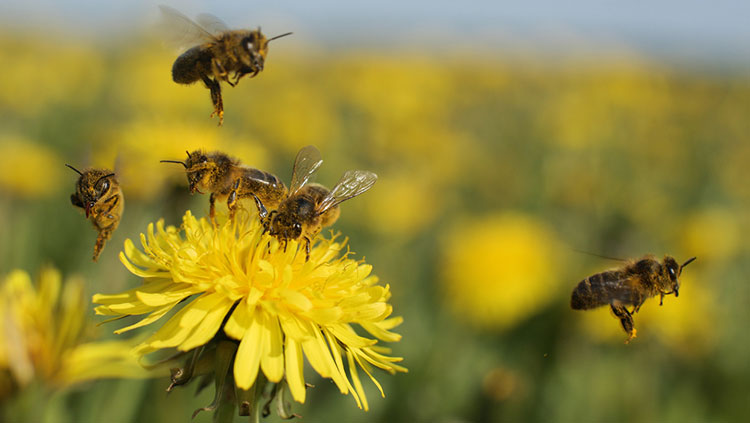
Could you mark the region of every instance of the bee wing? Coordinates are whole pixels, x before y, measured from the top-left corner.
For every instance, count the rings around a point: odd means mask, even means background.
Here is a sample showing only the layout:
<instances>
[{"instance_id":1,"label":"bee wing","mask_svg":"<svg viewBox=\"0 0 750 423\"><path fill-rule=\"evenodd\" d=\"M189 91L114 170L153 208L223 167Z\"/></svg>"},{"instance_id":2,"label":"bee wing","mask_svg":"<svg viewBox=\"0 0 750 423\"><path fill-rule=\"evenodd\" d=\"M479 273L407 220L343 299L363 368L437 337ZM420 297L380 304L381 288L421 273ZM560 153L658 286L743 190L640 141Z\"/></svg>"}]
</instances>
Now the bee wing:
<instances>
[{"instance_id":1,"label":"bee wing","mask_svg":"<svg viewBox=\"0 0 750 423\"><path fill-rule=\"evenodd\" d=\"M216 41L216 38L212 32L175 9L164 5L159 5L162 15L162 27L164 30L164 37L169 44L179 48L189 47L206 42Z\"/></svg>"},{"instance_id":2,"label":"bee wing","mask_svg":"<svg viewBox=\"0 0 750 423\"><path fill-rule=\"evenodd\" d=\"M296 156L292 174L292 179L290 187L290 196L294 194L306 184L310 181L317 170L323 162L320 151L315 146L309 145L301 149Z\"/></svg>"},{"instance_id":3,"label":"bee wing","mask_svg":"<svg viewBox=\"0 0 750 423\"><path fill-rule=\"evenodd\" d=\"M215 36L219 34L231 30L222 20L215 16L207 13L201 13L196 18L196 22L203 28Z\"/></svg>"},{"instance_id":4,"label":"bee wing","mask_svg":"<svg viewBox=\"0 0 750 423\"><path fill-rule=\"evenodd\" d=\"M593 276L588 279L593 291L603 298L608 298L608 302L613 300L622 302L626 304L632 304L637 300L638 296L637 288L638 282L638 277L633 275L627 275L622 272L616 271L607 271Z\"/></svg>"},{"instance_id":5,"label":"bee wing","mask_svg":"<svg viewBox=\"0 0 750 423\"><path fill-rule=\"evenodd\" d=\"M321 201L316 208L316 214L320 215L324 213L328 210L347 200L357 196L367 191L374 185L377 180L377 175L372 172L360 170L351 170L344 173L344 174L336 185Z\"/></svg>"}]
</instances>

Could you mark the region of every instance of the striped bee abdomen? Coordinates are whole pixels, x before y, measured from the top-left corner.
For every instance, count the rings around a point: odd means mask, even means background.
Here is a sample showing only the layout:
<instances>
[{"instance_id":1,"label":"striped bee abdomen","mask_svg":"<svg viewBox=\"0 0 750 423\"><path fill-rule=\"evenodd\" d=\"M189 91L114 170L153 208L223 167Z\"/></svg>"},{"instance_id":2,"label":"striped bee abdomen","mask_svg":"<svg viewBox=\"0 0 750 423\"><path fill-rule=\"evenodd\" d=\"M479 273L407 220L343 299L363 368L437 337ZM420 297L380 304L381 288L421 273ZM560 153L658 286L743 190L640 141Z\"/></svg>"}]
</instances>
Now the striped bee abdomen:
<instances>
[{"instance_id":1,"label":"striped bee abdomen","mask_svg":"<svg viewBox=\"0 0 750 423\"><path fill-rule=\"evenodd\" d=\"M617 293L622 290L622 283L626 278L622 271L607 271L590 276L579 283L574 290L571 297L571 308L578 310L586 310L609 304L613 298L618 298Z\"/></svg>"}]
</instances>

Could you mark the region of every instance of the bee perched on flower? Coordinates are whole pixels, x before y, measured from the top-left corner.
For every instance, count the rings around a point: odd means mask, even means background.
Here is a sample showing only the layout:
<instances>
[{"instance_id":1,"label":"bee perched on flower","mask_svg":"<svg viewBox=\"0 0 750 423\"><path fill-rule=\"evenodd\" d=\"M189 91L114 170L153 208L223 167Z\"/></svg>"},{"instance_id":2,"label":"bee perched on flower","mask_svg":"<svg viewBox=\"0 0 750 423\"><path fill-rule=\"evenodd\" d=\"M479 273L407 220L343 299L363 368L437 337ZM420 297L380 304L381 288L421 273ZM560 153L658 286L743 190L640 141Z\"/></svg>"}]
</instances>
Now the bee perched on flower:
<instances>
[{"instance_id":1,"label":"bee perched on flower","mask_svg":"<svg viewBox=\"0 0 750 423\"><path fill-rule=\"evenodd\" d=\"M122 263L134 274L144 279L141 286L122 293L94 296L97 314L110 316L147 315L141 320L115 332L120 333L164 319L166 323L135 349L141 356L175 349L187 358L184 366L173 371L171 387L189 382L210 362L217 389L214 403L196 411L223 409L227 399L233 399L242 415L268 414L271 401L278 401L281 417L290 417L283 398L286 385L295 401L305 402L306 386L303 371L303 356L322 377L332 379L342 394L351 393L358 406L367 410L368 404L359 377L359 369L364 371L382 391L372 372L374 366L390 373L405 372L405 368L396 364L401 358L389 356L387 348L377 345L378 341L395 342L402 337L390 331L403 320L392 315L389 285L380 285L369 264L351 259L345 241L318 236L306 261L306 253L296 240L290 240L286 249L271 235L265 232L257 215L243 209L231 220L219 215L215 226L206 218L199 219L186 211L181 228L165 226L163 220L148 226L147 234L141 235L143 253L128 239L120 256ZM354 330L357 325L372 337L362 336ZM270 400L261 408L259 399L269 396Z\"/></svg>"}]
</instances>

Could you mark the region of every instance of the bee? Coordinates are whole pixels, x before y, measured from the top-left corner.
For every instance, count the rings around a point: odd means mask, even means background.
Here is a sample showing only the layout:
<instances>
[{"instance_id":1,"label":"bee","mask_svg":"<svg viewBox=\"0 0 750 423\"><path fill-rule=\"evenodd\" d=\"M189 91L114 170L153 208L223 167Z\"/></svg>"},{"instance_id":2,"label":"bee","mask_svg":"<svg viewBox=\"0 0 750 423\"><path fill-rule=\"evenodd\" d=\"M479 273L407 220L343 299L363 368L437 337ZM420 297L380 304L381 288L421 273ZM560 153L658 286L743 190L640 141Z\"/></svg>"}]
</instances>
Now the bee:
<instances>
[{"instance_id":1,"label":"bee","mask_svg":"<svg viewBox=\"0 0 750 423\"><path fill-rule=\"evenodd\" d=\"M637 335L632 315L638 312L645 300L656 295L660 295L660 306L662 305L664 296L674 294L676 298L679 294L680 283L678 278L681 274L683 268L694 261L696 257L691 258L681 265L671 256L666 255L661 262L650 254L638 260L629 262L619 269L607 271L593 275L580 282L572 292L571 307L576 310L586 310L605 305L609 305L613 313L620 321L623 328L628 335L627 343ZM627 309L628 305L633 307L632 312Z\"/></svg>"},{"instance_id":2,"label":"bee","mask_svg":"<svg viewBox=\"0 0 750 423\"><path fill-rule=\"evenodd\" d=\"M259 26L257 30L230 30L220 19L208 14L202 14L194 21L172 8L162 5L160 8L166 24L177 34L181 35L179 44L197 44L180 55L175 61L172 68L172 80L180 84L191 84L201 80L209 90L214 109L210 117L219 116L219 126L222 126L224 111L220 83L225 82L233 87L238 84L241 78L246 75L253 77L263 70L268 50L268 43L276 39L293 34L290 32L267 39L262 33Z\"/></svg>"},{"instance_id":3,"label":"bee","mask_svg":"<svg viewBox=\"0 0 750 423\"><path fill-rule=\"evenodd\" d=\"M216 200L222 201L226 200L230 219L234 218L238 204L238 200L256 196L273 207L277 206L287 195L287 189L283 182L276 176L270 173L241 165L239 161L221 152L204 153L200 149L192 152L187 151L187 158L186 162L171 160L161 160L162 163L179 163L185 168L191 194L197 192L203 194L204 191L210 192L209 202L210 206L209 213L211 220L214 221Z\"/></svg>"},{"instance_id":4,"label":"bee","mask_svg":"<svg viewBox=\"0 0 750 423\"><path fill-rule=\"evenodd\" d=\"M315 146L306 146L299 151L295 160L290 188L288 194L279 205L277 209L269 212L267 206L258 195L254 197L264 229L285 244L290 240L304 240L307 261L309 258L312 239L325 227L334 224L340 214L339 204L369 190L377 180L377 175L369 171L351 170L346 172L331 191L319 184L309 182L322 163L321 153Z\"/></svg>"},{"instance_id":5,"label":"bee","mask_svg":"<svg viewBox=\"0 0 750 423\"><path fill-rule=\"evenodd\" d=\"M70 197L72 205L84 209L86 218L91 220L98 233L97 239L94 248L93 260L96 262L106 242L118 226L124 209L124 198L123 193L114 173L107 169L88 169L82 172L70 165L65 165L80 175L76 185L76 190Z\"/></svg>"}]
</instances>

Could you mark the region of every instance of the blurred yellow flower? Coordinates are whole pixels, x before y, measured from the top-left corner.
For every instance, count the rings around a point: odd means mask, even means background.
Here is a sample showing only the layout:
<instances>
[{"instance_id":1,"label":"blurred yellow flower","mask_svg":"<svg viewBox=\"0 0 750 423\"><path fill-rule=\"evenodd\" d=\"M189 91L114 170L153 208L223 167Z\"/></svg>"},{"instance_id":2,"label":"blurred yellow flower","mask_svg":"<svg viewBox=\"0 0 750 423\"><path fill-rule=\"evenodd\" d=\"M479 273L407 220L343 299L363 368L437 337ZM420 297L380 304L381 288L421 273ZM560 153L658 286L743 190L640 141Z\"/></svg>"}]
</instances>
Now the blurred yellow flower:
<instances>
[{"instance_id":1,"label":"blurred yellow flower","mask_svg":"<svg viewBox=\"0 0 750 423\"><path fill-rule=\"evenodd\" d=\"M509 328L546 305L556 294L560 279L556 270L557 244L555 236L546 226L529 216L516 213L505 213L478 219L456 229L447 237L443 253L442 279L445 299L457 314L481 326L500 329Z\"/></svg>"},{"instance_id":2,"label":"blurred yellow flower","mask_svg":"<svg viewBox=\"0 0 750 423\"><path fill-rule=\"evenodd\" d=\"M32 198L46 197L55 193L63 180L64 161L58 157L56 153L47 147L20 136L0 135L0 190L7 191L16 195Z\"/></svg>"},{"instance_id":3,"label":"blurred yellow flower","mask_svg":"<svg viewBox=\"0 0 750 423\"><path fill-rule=\"evenodd\" d=\"M217 122L211 122L208 118L212 110L209 92L202 83L197 83L192 86L184 86L173 82L171 72L173 62L178 56L180 52L165 48L159 45L146 45L133 49L120 52L118 62L112 74L114 95L121 103L134 111L147 115L157 114L182 115L193 110L197 113L204 112L205 119L215 127Z\"/></svg>"},{"instance_id":4,"label":"blurred yellow flower","mask_svg":"<svg viewBox=\"0 0 750 423\"><path fill-rule=\"evenodd\" d=\"M34 287L28 274L20 270L13 271L6 276L0 288L0 400L36 380L49 388L64 388L77 383L100 378L121 378L144 377L148 375L137 362L137 357L132 351L133 343L126 341L85 343L87 305L83 291L83 282L76 278L68 278L63 286L60 272L51 268L46 268L40 274L38 286Z\"/></svg>"},{"instance_id":5,"label":"blurred yellow flower","mask_svg":"<svg viewBox=\"0 0 750 423\"><path fill-rule=\"evenodd\" d=\"M398 56L356 55L350 55L334 63L330 71L340 87L345 87L341 94L355 106L363 111L379 125L395 126L416 120L423 122L436 122L448 117L451 103L449 99L456 88L452 83L449 72L441 61L424 56L420 57L406 53Z\"/></svg>"},{"instance_id":6,"label":"blurred yellow flower","mask_svg":"<svg viewBox=\"0 0 750 423\"><path fill-rule=\"evenodd\" d=\"M422 175L407 172L400 175L389 175L389 177L380 179L378 189L367 194L371 197L369 202L350 205L350 210L359 212L351 215L366 216L363 220L375 227L379 233L404 238L432 224L444 207L446 197L441 193Z\"/></svg>"},{"instance_id":7,"label":"blurred yellow flower","mask_svg":"<svg viewBox=\"0 0 750 423\"><path fill-rule=\"evenodd\" d=\"M433 124L422 121L412 121L409 125L394 127L379 125L370 130L371 142L363 147L370 157L400 170L407 169L418 175L423 179L430 177L436 185L445 186L455 184L464 176L460 172L472 164L476 157L477 146L474 139L440 124Z\"/></svg>"},{"instance_id":8,"label":"blurred yellow flower","mask_svg":"<svg viewBox=\"0 0 750 423\"><path fill-rule=\"evenodd\" d=\"M334 139L338 138L341 125L334 105L331 101L331 96L322 89L315 80L300 81L293 75L280 80L269 72L269 75L260 75L261 81L248 81L253 87L236 88L242 92L229 92L226 96L227 117L231 113L240 121L245 122L264 139L279 145L287 151L296 153L300 146L311 144L324 148Z\"/></svg>"},{"instance_id":9,"label":"blurred yellow flower","mask_svg":"<svg viewBox=\"0 0 750 423\"><path fill-rule=\"evenodd\" d=\"M78 105L87 105L94 100L99 90L104 72L103 59L94 49L77 43L62 43L34 37L19 38L5 36L0 38L0 62L13 65L4 67L3 76L0 80L0 109L9 110L14 114L29 117L38 116L44 109L60 103Z\"/></svg>"},{"instance_id":10,"label":"blurred yellow flower","mask_svg":"<svg viewBox=\"0 0 750 423\"><path fill-rule=\"evenodd\" d=\"M567 149L583 152L604 148L610 152L613 145L629 150L635 155L644 154L670 160L679 150L671 139L685 136L681 128L670 119L681 104L677 102L669 84L668 72L653 63L648 63L636 56L629 56L605 63L599 63L593 66L575 61L566 64L566 69L546 73L542 81L534 81L534 85L546 84L545 90L547 97L539 103L538 124L533 126L546 133L546 138Z\"/></svg>"},{"instance_id":11,"label":"blurred yellow flower","mask_svg":"<svg viewBox=\"0 0 750 423\"><path fill-rule=\"evenodd\" d=\"M730 210L718 208L709 209L696 211L686 216L682 225L683 250L702 259L707 263L711 263L723 260L730 260L739 254L743 243L743 239L739 214ZM741 213L748 213L744 209Z\"/></svg>"},{"instance_id":12,"label":"blurred yellow flower","mask_svg":"<svg viewBox=\"0 0 750 423\"><path fill-rule=\"evenodd\" d=\"M370 275L371 266L348 258L344 243L318 237L307 262L293 240L285 250L274 237L264 233L257 214L239 213L235 219L218 218L220 224L216 227L205 218L197 219L188 211L184 215L181 229L171 226L165 228L163 220L149 226L141 241L144 252L137 250L132 241L127 240L120 260L134 274L143 278L143 286L115 295L96 294L93 301L102 305L95 309L98 314L116 316L149 314L145 319L115 332L119 333L154 323L180 304L181 308L164 323L159 330L137 347L138 354L143 355L173 347L180 351L194 351L210 343L221 330L237 344L232 373L235 385L241 390L262 389L266 380L272 383L287 383L295 400L304 403L303 352L315 371L323 377L332 379L343 394L351 393L360 408L369 408L358 374L359 367L382 389L371 373L372 366L394 373L407 370L395 364L402 359L386 355L390 350L377 345L378 340L393 342L400 340L401 336L389 331L403 321L400 317L388 318L392 311L389 286L379 286L377 277ZM357 325L377 339L362 337L356 333L353 325ZM347 377L344 362L346 360L353 385ZM217 370L217 379L226 377Z\"/></svg>"}]
</instances>

